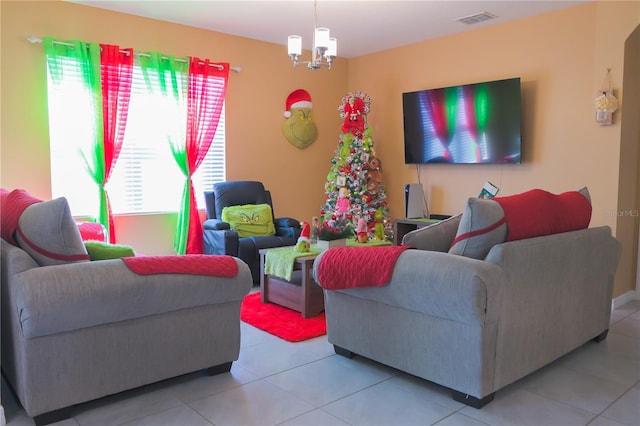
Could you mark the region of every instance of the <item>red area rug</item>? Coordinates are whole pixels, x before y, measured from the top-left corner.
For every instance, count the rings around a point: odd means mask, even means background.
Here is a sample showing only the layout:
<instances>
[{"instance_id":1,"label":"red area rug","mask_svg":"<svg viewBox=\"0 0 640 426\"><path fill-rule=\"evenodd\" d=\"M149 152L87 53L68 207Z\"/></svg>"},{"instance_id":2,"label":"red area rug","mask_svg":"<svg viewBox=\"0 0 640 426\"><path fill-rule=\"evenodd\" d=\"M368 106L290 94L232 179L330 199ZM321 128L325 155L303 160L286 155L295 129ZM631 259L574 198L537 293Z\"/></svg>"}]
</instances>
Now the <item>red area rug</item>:
<instances>
[{"instance_id":1,"label":"red area rug","mask_svg":"<svg viewBox=\"0 0 640 426\"><path fill-rule=\"evenodd\" d=\"M262 294L258 292L247 295L244 299L241 308L241 320L249 324L290 342L297 342L306 340L326 334L326 326L325 313L323 312L315 317L304 319L299 312L271 303L262 303L260 299Z\"/></svg>"}]
</instances>

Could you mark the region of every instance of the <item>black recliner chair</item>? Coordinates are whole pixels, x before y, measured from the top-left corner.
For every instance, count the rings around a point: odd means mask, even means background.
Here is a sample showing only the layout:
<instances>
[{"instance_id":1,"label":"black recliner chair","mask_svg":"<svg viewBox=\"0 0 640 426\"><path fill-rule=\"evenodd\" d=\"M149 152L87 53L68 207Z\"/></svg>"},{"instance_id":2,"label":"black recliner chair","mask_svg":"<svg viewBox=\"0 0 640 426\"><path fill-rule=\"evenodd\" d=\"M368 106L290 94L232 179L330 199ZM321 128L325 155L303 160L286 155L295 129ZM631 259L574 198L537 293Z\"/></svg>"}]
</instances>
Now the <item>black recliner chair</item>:
<instances>
[{"instance_id":1,"label":"black recliner chair","mask_svg":"<svg viewBox=\"0 0 640 426\"><path fill-rule=\"evenodd\" d=\"M205 191L205 195L207 219L203 224L204 254L232 255L239 258L249 265L255 286L260 283L260 259L258 250L262 249L295 245L301 231L300 221L286 217L276 219L273 213L273 206L270 191L266 190L261 182L255 181L228 181L214 184L213 191ZM275 227L275 235L269 236L255 236L239 238L238 232L232 229L229 223L222 221L222 212L224 207L233 206L251 205L252 204L267 204L271 206L273 220Z\"/></svg>"}]
</instances>

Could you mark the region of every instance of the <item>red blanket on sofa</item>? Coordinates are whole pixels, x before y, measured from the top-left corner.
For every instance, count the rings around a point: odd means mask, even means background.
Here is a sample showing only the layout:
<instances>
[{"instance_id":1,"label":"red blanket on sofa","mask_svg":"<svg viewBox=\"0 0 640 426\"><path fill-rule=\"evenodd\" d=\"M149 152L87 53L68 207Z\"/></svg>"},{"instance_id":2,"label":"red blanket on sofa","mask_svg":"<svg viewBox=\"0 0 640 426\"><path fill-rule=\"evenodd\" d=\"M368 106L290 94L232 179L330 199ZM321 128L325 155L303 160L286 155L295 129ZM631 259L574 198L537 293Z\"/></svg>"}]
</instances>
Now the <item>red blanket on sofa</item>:
<instances>
[{"instance_id":1,"label":"red blanket on sofa","mask_svg":"<svg viewBox=\"0 0 640 426\"><path fill-rule=\"evenodd\" d=\"M407 246L377 246L372 247L342 247L332 248L323 254L317 270L319 283L324 289L331 290L364 287L377 287L386 285L391 279L396 261L400 254L410 247Z\"/></svg>"},{"instance_id":2,"label":"red blanket on sofa","mask_svg":"<svg viewBox=\"0 0 640 426\"><path fill-rule=\"evenodd\" d=\"M180 274L203 275L226 277L233 277L237 275L238 271L238 265L233 257L225 255L193 255L173 256L169 255L167 256L153 256L125 257L121 259L131 271L137 274L147 275L154 274Z\"/></svg>"}]
</instances>

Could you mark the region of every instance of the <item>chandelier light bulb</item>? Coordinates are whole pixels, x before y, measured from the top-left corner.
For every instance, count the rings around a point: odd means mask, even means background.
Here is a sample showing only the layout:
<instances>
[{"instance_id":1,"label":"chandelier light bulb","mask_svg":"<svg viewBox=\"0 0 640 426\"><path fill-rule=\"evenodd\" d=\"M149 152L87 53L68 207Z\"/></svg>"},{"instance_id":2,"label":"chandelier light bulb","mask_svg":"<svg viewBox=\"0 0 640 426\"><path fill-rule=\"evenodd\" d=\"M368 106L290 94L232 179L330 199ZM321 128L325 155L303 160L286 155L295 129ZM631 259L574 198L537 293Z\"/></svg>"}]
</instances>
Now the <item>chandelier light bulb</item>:
<instances>
[{"instance_id":1,"label":"chandelier light bulb","mask_svg":"<svg viewBox=\"0 0 640 426\"><path fill-rule=\"evenodd\" d=\"M298 35L290 35L288 38L288 53L291 57L293 55L297 56L301 55L302 51L302 37Z\"/></svg>"},{"instance_id":2,"label":"chandelier light bulb","mask_svg":"<svg viewBox=\"0 0 640 426\"><path fill-rule=\"evenodd\" d=\"M329 33L330 33L329 29L324 27L320 27L315 29L315 47L324 51L329 48Z\"/></svg>"},{"instance_id":3,"label":"chandelier light bulb","mask_svg":"<svg viewBox=\"0 0 640 426\"><path fill-rule=\"evenodd\" d=\"M325 54L325 57L332 59L336 57L337 55L337 42L336 38L330 37L329 40L328 48Z\"/></svg>"}]
</instances>

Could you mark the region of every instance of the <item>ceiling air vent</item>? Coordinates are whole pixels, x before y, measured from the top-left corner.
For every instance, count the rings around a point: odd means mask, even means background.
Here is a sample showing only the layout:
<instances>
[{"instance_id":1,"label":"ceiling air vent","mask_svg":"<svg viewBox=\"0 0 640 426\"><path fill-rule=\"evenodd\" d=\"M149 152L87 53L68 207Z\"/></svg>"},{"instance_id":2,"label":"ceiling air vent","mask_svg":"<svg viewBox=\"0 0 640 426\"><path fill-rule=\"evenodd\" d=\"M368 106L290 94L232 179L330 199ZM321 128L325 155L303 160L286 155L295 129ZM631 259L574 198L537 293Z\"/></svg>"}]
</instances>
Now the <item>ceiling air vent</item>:
<instances>
[{"instance_id":1,"label":"ceiling air vent","mask_svg":"<svg viewBox=\"0 0 640 426\"><path fill-rule=\"evenodd\" d=\"M492 19L497 18L497 16L488 12L484 12L456 19L461 22L469 25L485 21Z\"/></svg>"}]
</instances>

